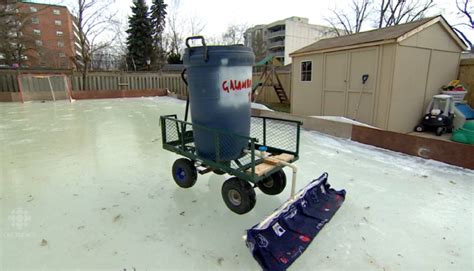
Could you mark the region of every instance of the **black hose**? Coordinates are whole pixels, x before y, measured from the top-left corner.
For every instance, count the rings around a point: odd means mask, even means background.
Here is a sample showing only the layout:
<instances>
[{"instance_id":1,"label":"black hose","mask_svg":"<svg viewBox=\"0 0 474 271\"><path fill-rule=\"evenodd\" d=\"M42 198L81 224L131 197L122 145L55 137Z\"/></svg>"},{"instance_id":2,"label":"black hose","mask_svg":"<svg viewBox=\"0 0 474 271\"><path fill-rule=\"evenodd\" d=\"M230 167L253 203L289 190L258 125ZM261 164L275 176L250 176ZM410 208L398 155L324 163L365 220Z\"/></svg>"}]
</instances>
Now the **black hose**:
<instances>
[{"instance_id":1,"label":"black hose","mask_svg":"<svg viewBox=\"0 0 474 271\"><path fill-rule=\"evenodd\" d=\"M185 77L186 69L183 69L182 74L181 72L181 77L184 82L186 86L186 92L187 96L186 103L185 116L184 121L186 121L187 123L189 108L189 96L188 83Z\"/></svg>"}]
</instances>

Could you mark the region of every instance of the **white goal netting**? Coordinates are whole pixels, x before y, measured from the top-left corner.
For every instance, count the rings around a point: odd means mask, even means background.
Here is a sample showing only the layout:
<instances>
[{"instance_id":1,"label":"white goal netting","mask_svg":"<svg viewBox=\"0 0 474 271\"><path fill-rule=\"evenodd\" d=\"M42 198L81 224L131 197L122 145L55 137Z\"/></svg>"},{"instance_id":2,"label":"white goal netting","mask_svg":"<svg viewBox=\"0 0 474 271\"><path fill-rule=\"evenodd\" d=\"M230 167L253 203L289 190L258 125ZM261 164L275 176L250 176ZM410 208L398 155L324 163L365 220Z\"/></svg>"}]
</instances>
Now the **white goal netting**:
<instances>
[{"instance_id":1,"label":"white goal netting","mask_svg":"<svg viewBox=\"0 0 474 271\"><path fill-rule=\"evenodd\" d=\"M20 96L22 102L39 101L47 101L68 100L72 102L71 91L69 82L67 76L62 74L52 75L42 75L28 74L18 75L18 80Z\"/></svg>"}]
</instances>

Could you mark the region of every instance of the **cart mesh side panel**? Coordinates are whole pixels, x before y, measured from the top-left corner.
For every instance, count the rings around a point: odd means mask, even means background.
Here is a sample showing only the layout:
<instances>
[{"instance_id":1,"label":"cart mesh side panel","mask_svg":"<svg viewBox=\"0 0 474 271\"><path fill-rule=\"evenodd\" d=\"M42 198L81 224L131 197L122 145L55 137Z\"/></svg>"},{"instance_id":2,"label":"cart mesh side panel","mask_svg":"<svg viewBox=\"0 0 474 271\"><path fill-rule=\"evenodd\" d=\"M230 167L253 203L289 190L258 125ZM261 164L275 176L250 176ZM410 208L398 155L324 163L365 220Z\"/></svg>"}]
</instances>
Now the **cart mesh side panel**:
<instances>
[{"instance_id":1,"label":"cart mesh side panel","mask_svg":"<svg viewBox=\"0 0 474 271\"><path fill-rule=\"evenodd\" d=\"M179 127L177 122L171 119L165 119L165 123L166 139L165 143L178 142L180 138L179 137L179 133L178 131Z\"/></svg>"},{"instance_id":2,"label":"cart mesh side panel","mask_svg":"<svg viewBox=\"0 0 474 271\"><path fill-rule=\"evenodd\" d=\"M299 132L298 122L292 122L284 120L280 120L268 118L253 117L251 123L251 137L254 137L258 139L258 144L273 148L279 149L287 151L297 153L298 130Z\"/></svg>"},{"instance_id":3,"label":"cart mesh side panel","mask_svg":"<svg viewBox=\"0 0 474 271\"><path fill-rule=\"evenodd\" d=\"M297 123L278 120L270 119L266 119L266 146L271 147L282 149L293 152L297 152L297 133L298 127Z\"/></svg>"},{"instance_id":4,"label":"cart mesh side panel","mask_svg":"<svg viewBox=\"0 0 474 271\"><path fill-rule=\"evenodd\" d=\"M259 144L263 144L264 133L262 132L264 131L263 128L264 119L263 118L253 117L251 119L251 126L250 133L250 137L258 139L259 143L258 141Z\"/></svg>"}]
</instances>

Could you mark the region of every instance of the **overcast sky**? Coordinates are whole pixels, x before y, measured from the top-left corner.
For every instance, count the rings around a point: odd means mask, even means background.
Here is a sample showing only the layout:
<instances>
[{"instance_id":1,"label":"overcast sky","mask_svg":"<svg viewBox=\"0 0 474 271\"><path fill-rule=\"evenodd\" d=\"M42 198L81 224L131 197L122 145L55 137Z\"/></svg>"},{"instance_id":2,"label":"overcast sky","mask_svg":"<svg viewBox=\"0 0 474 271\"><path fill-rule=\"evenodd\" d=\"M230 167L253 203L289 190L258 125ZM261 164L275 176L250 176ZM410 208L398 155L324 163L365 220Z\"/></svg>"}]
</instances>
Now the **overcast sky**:
<instances>
[{"instance_id":1,"label":"overcast sky","mask_svg":"<svg viewBox=\"0 0 474 271\"><path fill-rule=\"evenodd\" d=\"M330 13L330 9L337 7L345 7L349 5L352 0L232 0L164 0L168 5L172 6L179 1L179 13L183 23L190 18L194 18L202 22L205 26L203 33L207 36L220 36L225 31L227 26L231 24L246 24L250 26L258 24L267 24L271 22L293 16L297 16L309 18L310 23L327 25L324 20ZM435 0L436 6L428 15L434 15L441 14L453 25L460 22L455 15L456 10L455 5L455 0ZM121 16L125 22L127 17L131 12L132 0L118 0L110 9L118 9ZM46 0L46 2L54 3L59 1L66 5L70 1L74 2L74 0ZM474 33L467 33L472 37L474 38ZM146 1L151 5L151 0ZM370 27L368 23L365 28Z\"/></svg>"}]
</instances>

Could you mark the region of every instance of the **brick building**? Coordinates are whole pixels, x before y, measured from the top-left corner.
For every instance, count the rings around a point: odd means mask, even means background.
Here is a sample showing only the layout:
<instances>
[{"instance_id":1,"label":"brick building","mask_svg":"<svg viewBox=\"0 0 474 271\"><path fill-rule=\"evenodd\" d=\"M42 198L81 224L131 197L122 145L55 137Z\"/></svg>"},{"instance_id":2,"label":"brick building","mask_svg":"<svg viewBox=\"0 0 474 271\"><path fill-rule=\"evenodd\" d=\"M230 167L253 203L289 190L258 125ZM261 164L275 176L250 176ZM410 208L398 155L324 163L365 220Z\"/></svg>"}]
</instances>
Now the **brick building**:
<instances>
[{"instance_id":1,"label":"brick building","mask_svg":"<svg viewBox=\"0 0 474 271\"><path fill-rule=\"evenodd\" d=\"M1 0L0 4L10 15L6 20L11 24L8 37L14 38L13 42L8 42L15 47L10 51L0 52L0 61L2 57L4 64L10 65L14 62L19 62L21 66L35 68L50 68L73 69L82 64L81 48L79 40L79 30L75 21L74 17L65 6L36 3L24 0Z\"/></svg>"}]
</instances>

